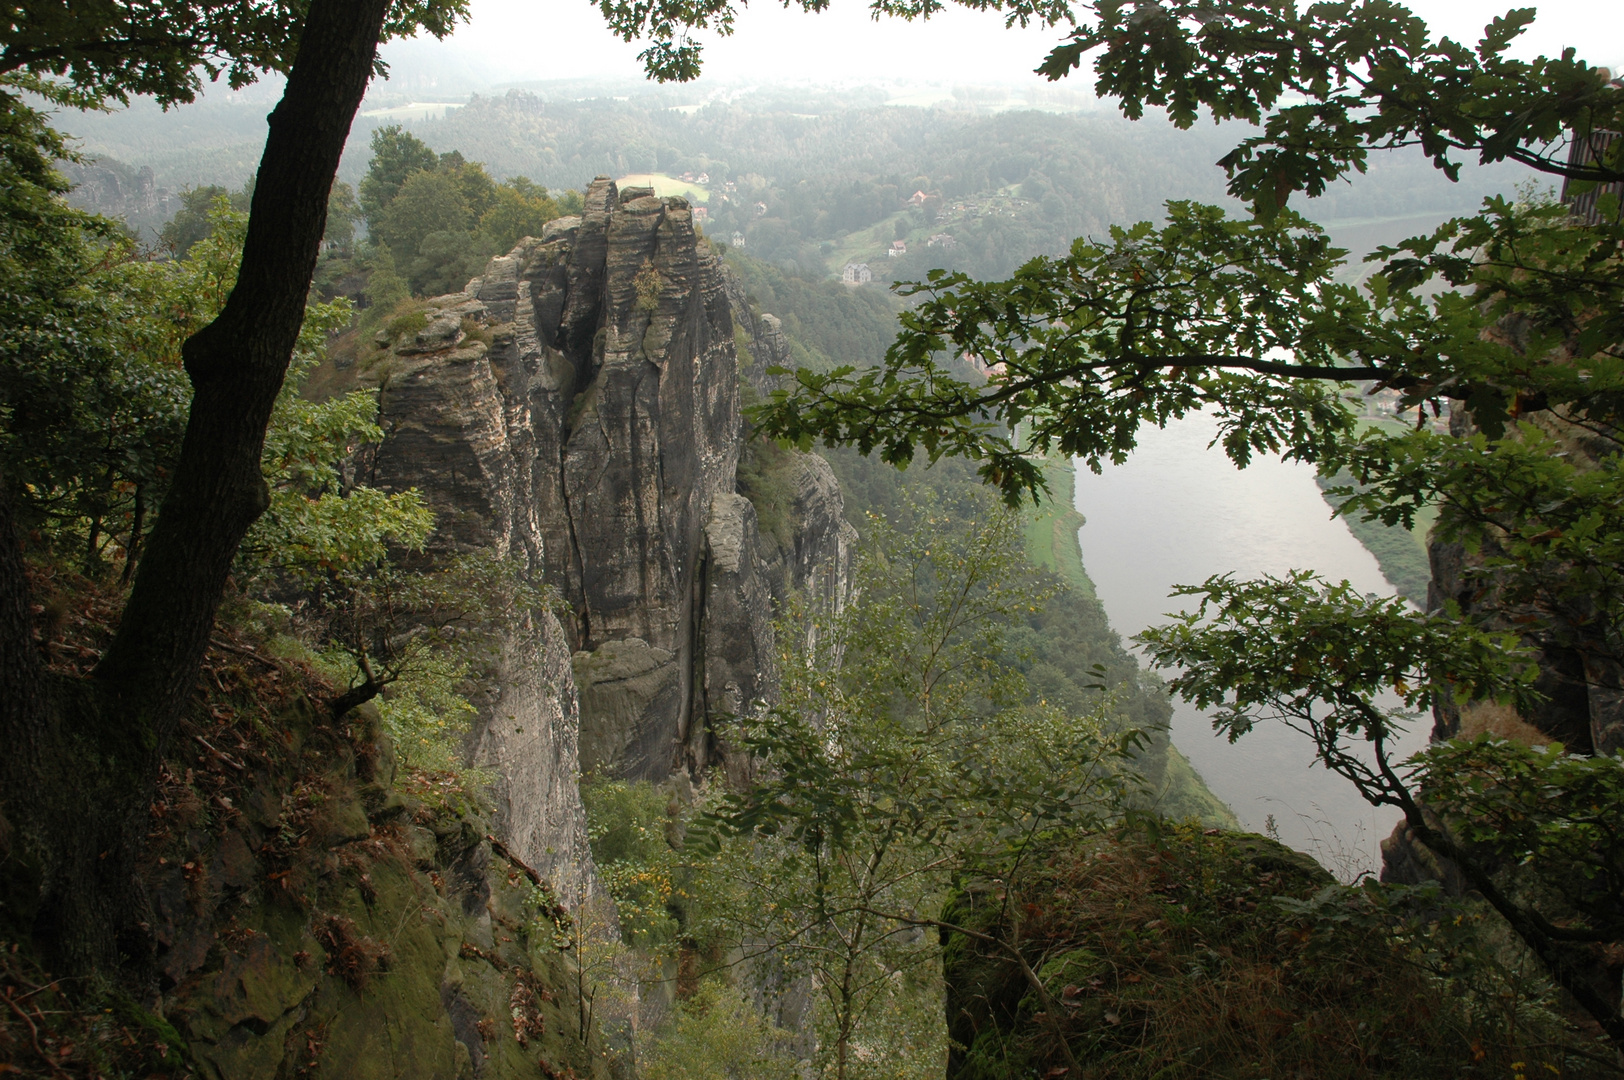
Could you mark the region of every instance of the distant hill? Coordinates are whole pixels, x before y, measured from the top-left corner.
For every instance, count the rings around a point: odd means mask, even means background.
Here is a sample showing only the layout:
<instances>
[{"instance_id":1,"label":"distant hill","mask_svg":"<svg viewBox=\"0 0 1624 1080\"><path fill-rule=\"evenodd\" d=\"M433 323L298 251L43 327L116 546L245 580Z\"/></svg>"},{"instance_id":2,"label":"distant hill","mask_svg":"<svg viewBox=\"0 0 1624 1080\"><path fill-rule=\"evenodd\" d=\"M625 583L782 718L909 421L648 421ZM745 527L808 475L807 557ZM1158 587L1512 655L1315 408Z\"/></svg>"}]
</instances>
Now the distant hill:
<instances>
[{"instance_id":1,"label":"distant hill","mask_svg":"<svg viewBox=\"0 0 1624 1080\"><path fill-rule=\"evenodd\" d=\"M594 175L707 176L708 185L686 182L696 198L704 191L706 233L790 273L813 279L837 276L848 261L869 264L878 286L944 266L984 277L1004 276L1034 254L1061 252L1073 238L1157 215L1172 197L1225 202L1223 173L1213 164L1234 142L1232 126L1201 126L1183 133L1155 116L1135 124L1106 109L1058 112L1008 110L984 94L942 94L929 106L897 106L891 89L760 88L695 103L679 88L623 88L574 81L469 96L456 108L439 107L419 83L379 84L357 124L340 178L356 184L366 169L372 127L400 121L437 151L457 150L498 178L524 175L552 189L582 188ZM267 84L238 94L219 93L166 114L146 103L112 115L67 115L61 121L89 153L151 169L154 186L173 190L206 183L239 187L255 166L276 87ZM1524 174L1517 167L1462 171L1468 182L1453 185L1417 152L1375 157L1359 187L1342 186L1298 208L1358 243L1473 209L1483 191L1508 191Z\"/></svg>"}]
</instances>

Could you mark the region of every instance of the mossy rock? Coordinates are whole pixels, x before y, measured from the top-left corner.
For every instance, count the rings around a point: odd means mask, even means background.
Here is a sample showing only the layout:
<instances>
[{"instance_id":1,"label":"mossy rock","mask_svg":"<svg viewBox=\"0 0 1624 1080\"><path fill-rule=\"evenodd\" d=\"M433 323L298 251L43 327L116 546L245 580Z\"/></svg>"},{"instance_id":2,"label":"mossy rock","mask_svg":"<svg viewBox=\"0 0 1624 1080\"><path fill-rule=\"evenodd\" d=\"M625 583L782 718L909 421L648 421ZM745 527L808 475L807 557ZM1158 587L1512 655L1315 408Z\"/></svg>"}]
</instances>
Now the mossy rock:
<instances>
[{"instance_id":1,"label":"mossy rock","mask_svg":"<svg viewBox=\"0 0 1624 1080\"><path fill-rule=\"evenodd\" d=\"M1049 960L1038 970L1037 974L1046 987L1058 987L1062 989L1069 985L1083 985L1103 972L1107 966L1106 962L1094 952L1084 947L1071 950Z\"/></svg>"},{"instance_id":2,"label":"mossy rock","mask_svg":"<svg viewBox=\"0 0 1624 1080\"><path fill-rule=\"evenodd\" d=\"M1082 1075L1133 1080L1283 1076L1403 1078L1453 1074L1495 1035L1441 995L1433 979L1406 961L1403 940L1388 937L1383 919L1340 918L1299 901L1322 898L1333 877L1307 856L1266 837L1153 822L1109 833L1058 838L1035 857L1020 880L969 881L948 906L943 920L1007 942L1015 942L1046 987L1045 1003L1004 947L967 934L943 934L949 1037L948 1080Z\"/></svg>"},{"instance_id":3,"label":"mossy rock","mask_svg":"<svg viewBox=\"0 0 1624 1080\"><path fill-rule=\"evenodd\" d=\"M608 1077L607 1058L595 1033L582 1037L570 962L553 945L552 900L532 883L529 870L497 855L487 837L492 828L470 801L437 796L438 784L410 775L397 776L393 753L366 710L336 722L303 702L280 730L292 733L234 796L241 812L216 815L210 827L177 833L155 878L169 947L159 958L175 982L163 1007L203 1074L221 1080L277 1080L293 1076L355 1080L451 1080L455 1078Z\"/></svg>"},{"instance_id":4,"label":"mossy rock","mask_svg":"<svg viewBox=\"0 0 1624 1080\"><path fill-rule=\"evenodd\" d=\"M1310 884L1321 886L1332 883L1335 879L1328 871L1309 855L1291 848L1271 838L1255 834L1236 833L1230 835L1227 846L1228 853L1261 871L1300 877Z\"/></svg>"}]
</instances>

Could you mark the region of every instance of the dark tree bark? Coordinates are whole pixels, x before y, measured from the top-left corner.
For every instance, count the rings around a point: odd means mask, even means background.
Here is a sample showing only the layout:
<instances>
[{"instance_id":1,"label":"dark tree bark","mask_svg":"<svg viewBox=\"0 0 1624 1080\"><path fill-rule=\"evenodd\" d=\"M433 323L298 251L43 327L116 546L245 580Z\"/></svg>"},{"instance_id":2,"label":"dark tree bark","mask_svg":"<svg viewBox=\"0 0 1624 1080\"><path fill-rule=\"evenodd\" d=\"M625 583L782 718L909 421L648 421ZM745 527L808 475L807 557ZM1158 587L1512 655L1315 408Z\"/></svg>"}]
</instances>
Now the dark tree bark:
<instances>
[{"instance_id":1,"label":"dark tree bark","mask_svg":"<svg viewBox=\"0 0 1624 1080\"><path fill-rule=\"evenodd\" d=\"M118 969L140 978L151 949L135 867L162 756L195 690L199 669L233 558L247 530L267 506L268 492L259 467L265 431L298 334L325 224L327 200L351 123L369 80L389 0L313 0L283 97L270 118L238 281L219 317L187 342L182 352L195 394L173 482L150 536L114 641L89 681L54 679L46 673L30 634L28 599L18 539L0 490L0 781L0 897L10 921L32 920L34 936L62 971Z\"/></svg>"},{"instance_id":2,"label":"dark tree bark","mask_svg":"<svg viewBox=\"0 0 1624 1080\"><path fill-rule=\"evenodd\" d=\"M313 4L283 99L269 118L269 135L258 173L239 278L220 316L184 344L183 355L195 391L188 426L171 485L151 534L116 639L94 674L119 708L153 723L174 715L191 692L226 577L242 537L268 504L269 493L259 467L265 430L298 335L325 225L327 200L353 117L369 79L388 0L320 0Z\"/></svg>"}]
</instances>

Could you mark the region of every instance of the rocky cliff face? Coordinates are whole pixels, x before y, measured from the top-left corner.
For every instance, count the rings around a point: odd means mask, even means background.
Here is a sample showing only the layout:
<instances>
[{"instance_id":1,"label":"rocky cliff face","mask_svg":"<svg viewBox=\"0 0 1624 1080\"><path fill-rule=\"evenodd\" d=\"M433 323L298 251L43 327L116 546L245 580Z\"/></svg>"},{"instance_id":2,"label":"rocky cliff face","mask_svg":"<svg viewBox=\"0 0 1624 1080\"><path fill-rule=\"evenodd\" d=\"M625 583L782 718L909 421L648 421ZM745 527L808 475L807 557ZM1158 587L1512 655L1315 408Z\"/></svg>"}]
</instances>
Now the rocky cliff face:
<instances>
[{"instance_id":1,"label":"rocky cliff face","mask_svg":"<svg viewBox=\"0 0 1624 1080\"><path fill-rule=\"evenodd\" d=\"M1624 664L1600 628L1586 625L1590 611L1563 611L1570 626L1558 629L1530 605L1508 602L1495 575L1483 570L1498 553L1491 545L1470 553L1460 544L1435 541L1428 546L1433 579L1429 588L1428 609L1436 610L1451 601L1467 613L1487 618L1497 629L1522 633L1523 643L1538 659L1539 675L1535 685L1543 700L1525 716L1493 703L1476 703L1462 708L1443 698L1435 707L1435 739L1491 733L1536 744L1555 739L1574 752L1609 754L1624 748ZM1554 411L1530 417L1580 467L1593 467L1612 451L1605 441ZM1465 409L1456 409L1451 416L1452 433L1460 437L1477 431ZM1525 631L1529 625L1550 627L1534 634Z\"/></svg>"},{"instance_id":2,"label":"rocky cliff face","mask_svg":"<svg viewBox=\"0 0 1624 1080\"><path fill-rule=\"evenodd\" d=\"M661 782L679 773L694 778L726 758L714 721L774 694L773 606L795 590L835 604L846 590L852 538L832 471L817 456L776 452L770 535L763 536L756 504L736 490L744 435L740 382L760 383L764 367L788 358L770 317L751 313L717 257L696 234L687 203L599 179L589 187L582 216L562 219L490 264L461 294L438 298L381 333L361 366L380 379L385 440L370 463L373 484L418 488L439 513L435 543L444 551L487 550L515 560L561 595L568 612L539 615L532 633L510 643L489 674L473 741L474 758L498 775L499 825L519 856L559 882L566 896L588 863L575 777L584 772ZM742 366L735 340L748 343Z\"/></svg>"},{"instance_id":3,"label":"rocky cliff face","mask_svg":"<svg viewBox=\"0 0 1624 1080\"><path fill-rule=\"evenodd\" d=\"M178 195L157 186L154 171L146 165L138 169L112 159L101 158L87 161L61 162L58 167L73 187L67 200L76 207L124 221L145 243L156 243L162 229L181 207Z\"/></svg>"},{"instance_id":4,"label":"rocky cliff face","mask_svg":"<svg viewBox=\"0 0 1624 1080\"><path fill-rule=\"evenodd\" d=\"M166 769L153 807L146 878L164 1013L185 1041L195 1075L231 1080L326 1077L348 1080L426 1080L571 1076L609 1078L603 1046L581 1034L573 962L553 944L555 929L568 918L539 874L490 836L491 824L431 777L396 776L394 756L374 708L366 705L339 721L301 692L256 726L221 723L204 738L181 740ZM245 703L262 709L275 685Z\"/></svg>"}]
</instances>

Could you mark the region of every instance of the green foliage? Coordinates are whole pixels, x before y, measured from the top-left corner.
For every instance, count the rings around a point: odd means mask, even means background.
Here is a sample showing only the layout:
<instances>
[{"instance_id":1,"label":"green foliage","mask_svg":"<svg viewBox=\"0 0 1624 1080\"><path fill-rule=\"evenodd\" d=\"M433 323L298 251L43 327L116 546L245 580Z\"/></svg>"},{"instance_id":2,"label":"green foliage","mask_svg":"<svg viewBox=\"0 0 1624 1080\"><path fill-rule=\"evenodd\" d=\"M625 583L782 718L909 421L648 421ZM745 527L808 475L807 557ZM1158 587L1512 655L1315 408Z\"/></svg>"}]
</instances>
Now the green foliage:
<instances>
[{"instance_id":1,"label":"green foliage","mask_svg":"<svg viewBox=\"0 0 1624 1080\"><path fill-rule=\"evenodd\" d=\"M1495 740L1447 740L1400 767L1389 757L1391 740L1415 714L1376 705L1377 692L1389 687L1410 709L1433 700L1504 701L1526 710L1534 703L1537 668L1514 634L1490 631L1450 610L1422 615L1395 598L1361 597L1346 583L1330 587L1300 571L1285 578L1236 583L1224 576L1180 592L1203 598L1198 610L1140 636L1158 666L1185 668L1171 685L1199 707L1217 707L1213 725L1236 739L1261 718L1283 723L1310 736L1324 765L1352 781L1369 803L1399 807L1417 840L1452 861L1564 987L1607 1029L1610 1008L1585 980L1585 960L1576 943L1618 943L1624 932L1616 913L1624 903L1624 867L1612 839L1623 824L1624 758L1567 756L1560 747L1531 748ZM1423 814L1423 802L1443 819Z\"/></svg>"},{"instance_id":2,"label":"green foliage","mask_svg":"<svg viewBox=\"0 0 1624 1080\"><path fill-rule=\"evenodd\" d=\"M248 207L249 191L233 193L218 185L206 185L181 191L179 197L181 205L173 217L159 233L160 242L178 259L185 258L194 244L208 236L214 227L216 204L224 196L232 209L245 213Z\"/></svg>"},{"instance_id":3,"label":"green foliage","mask_svg":"<svg viewBox=\"0 0 1624 1080\"><path fill-rule=\"evenodd\" d=\"M1456 739L1436 744L1417 756L1416 775L1429 807L1449 820L1459 841L1496 864L1515 866L1534 883L1561 898L1554 905L1566 918L1564 929L1570 933L1587 932L1600 942L1624 939L1624 756L1574 755L1558 744L1532 746L1484 736L1470 740Z\"/></svg>"},{"instance_id":4,"label":"green foliage","mask_svg":"<svg viewBox=\"0 0 1624 1080\"><path fill-rule=\"evenodd\" d=\"M1412 528L1386 524L1378 518L1368 518L1350 511L1342 515L1352 535L1376 558L1383 576L1392 583L1399 594L1419 606L1426 605L1431 573L1427 550L1428 537L1435 514L1428 511L1419 512ZM1337 511L1341 511L1348 498L1358 490L1350 473L1343 471L1332 477L1319 476L1317 481L1328 503Z\"/></svg>"},{"instance_id":5,"label":"green foliage","mask_svg":"<svg viewBox=\"0 0 1624 1080\"><path fill-rule=\"evenodd\" d=\"M1624 1033L1611 992L1598 992L1575 941L1617 940L1617 928L1567 932L1546 899L1556 883L1505 885L1494 878L1501 852L1477 849L1423 814L1414 783L1387 758L1391 736L1408 718L1375 700L1388 687L1412 710L1432 703L1507 700L1529 715L1537 670L1521 639L1577 657L1590 707L1576 722L1599 750L1617 745L1615 706L1624 658L1618 475L1624 334L1618 184L1624 181L1624 139L1569 155L1569 144L1624 124L1624 92L1568 50L1559 59L1509 60L1506 53L1533 17L1527 8L1490 23L1476 49L1430 35L1422 21L1394 2L1294 8L1245 0L1091 5L1042 70L1059 78L1093 51L1098 92L1118 98L1129 118L1157 105L1187 128L1203 110L1257 129L1223 160L1232 193L1253 205L1250 220L1192 203L1169 202L1166 225L1112 229L1110 242L1078 241L1064 258L1035 258L1002 283L938 271L904 290L920 299L881 367L806 370L753 417L763 432L807 446L821 438L906 466L916 454L965 456L1012 502L1044 490L1039 452L1121 461L1146 430L1199 408L1218 415L1223 449L1239 466L1265 450L1318 463L1324 475L1351 474L1341 510L1410 528L1423 508L1436 507L1436 535L1467 550L1461 593L1473 606L1424 614L1300 574L1245 583L1219 576L1181 593L1202 597L1201 611L1144 637L1159 664L1184 668L1173 687L1196 704L1221 706L1216 723L1235 738L1266 717L1309 732L1322 759L1372 801L1401 807L1413 838L1451 860L1618 1046ZM1285 204L1366 168L1371 150L1419 144L1446 176L1458 177L1461 156L1517 161L1568 180L1570 195L1613 184L1584 219L1549 201L1487 198L1481 211L1376 254L1386 265L1361 288L1338 282L1342 254ZM1400 408L1465 411L1452 433L1356 431L1336 385L1357 380L1400 391ZM985 379L959 372L962 358L977 360ZM1491 777L1508 764L1478 761ZM1463 788L1462 820L1475 814Z\"/></svg>"},{"instance_id":6,"label":"green foliage","mask_svg":"<svg viewBox=\"0 0 1624 1080\"><path fill-rule=\"evenodd\" d=\"M392 493L346 481L340 466L364 443L381 441L384 432L376 425L377 399L372 391L355 391L315 403L300 396L303 384L322 357L327 337L349 323L349 306L343 300L310 306L267 432L262 465L271 489L270 505L246 536L239 553L254 574L280 574L305 586L327 580L331 575L375 565L388 557L392 546L420 551L434 525L433 515L414 491Z\"/></svg>"},{"instance_id":7,"label":"green foliage","mask_svg":"<svg viewBox=\"0 0 1624 1080\"><path fill-rule=\"evenodd\" d=\"M360 205L379 251L388 250L391 263L416 295L439 295L457 291L482 268L490 255L508 251L524 235L539 235L544 225L560 214L556 203L538 186L521 176L499 186L479 164L466 162L456 151L436 156L426 144L397 125L378 129L373 136L373 158L360 189ZM390 297L396 292L392 281L387 280L378 290Z\"/></svg>"},{"instance_id":8,"label":"green foliage","mask_svg":"<svg viewBox=\"0 0 1624 1080\"><path fill-rule=\"evenodd\" d=\"M1190 773L1170 774L1169 701L1159 678L1142 670L1137 660L1124 649L1083 570L1074 527L1057 522L1047 535L1048 560L1028 551L1033 566L1052 566L1057 578L1046 579L1053 598L1019 614L1019 621L1007 629L1005 658L1023 677L1027 704L1055 706L1066 712L1085 713L1101 706L1098 687L1102 684L1108 688L1102 720L1108 731L1139 730L1148 744L1134 756L1134 766L1145 778L1144 805L1162 806L1168 798L1209 810L1222 805ZM933 497L938 512L960 520L957 529L977 520L985 509L979 482L963 462L948 458L929 468L900 472L845 449L826 454L840 481L848 515L906 521L909 502ZM1056 497L1040 509L1023 511L1023 515L1058 516L1069 510L1072 497L1070 470L1051 461L1046 464ZM741 491L752 460L748 455L741 462ZM1072 569L1060 575L1061 563Z\"/></svg>"},{"instance_id":9,"label":"green foliage","mask_svg":"<svg viewBox=\"0 0 1624 1080\"><path fill-rule=\"evenodd\" d=\"M1348 500L1343 512L1359 511L1388 523L1409 523L1422 506L1437 505L1436 537L1460 543L1483 558L1478 579L1493 582L1504 604L1537 612L1553 638L1570 645L1593 640L1614 656L1624 649L1624 577L1624 488L1618 452L1609 444L1592 468L1575 462L1572 450L1539 425L1525 420L1508 427L1499 439L1478 433L1462 438L1417 431L1399 438L1367 438L1348 452L1348 468L1366 486ZM1596 422L1604 422L1611 406L1586 398ZM1609 394L1605 381L1598 388L1598 399Z\"/></svg>"},{"instance_id":10,"label":"green foliage","mask_svg":"<svg viewBox=\"0 0 1624 1080\"><path fill-rule=\"evenodd\" d=\"M758 310L780 317L795 366L827 370L844 363L877 364L897 332L896 316L901 306L894 296L881 289L853 290L835 282L809 280L786 272L746 254L734 251L727 254L728 266L740 279Z\"/></svg>"},{"instance_id":11,"label":"green foliage","mask_svg":"<svg viewBox=\"0 0 1624 1080\"><path fill-rule=\"evenodd\" d=\"M224 74L233 90L254 83L261 72L287 72L294 62L309 0L236 0L228 3L171 3L159 5L96 5L91 7L32 4L10 11L0 27L0 73L27 73L40 84L29 89L52 89L51 76L67 79L54 90L64 103L82 106L109 98L126 104L132 95L152 95L163 105L192 101L203 87L205 75L212 81ZM463 0L413 0L393 7L384 25L384 39L425 31L443 38L468 11Z\"/></svg>"},{"instance_id":12,"label":"green foliage","mask_svg":"<svg viewBox=\"0 0 1624 1080\"><path fill-rule=\"evenodd\" d=\"M1596 164L1569 164L1563 136L1618 129L1624 124L1624 92L1609 85L1605 73L1578 60L1570 48L1558 59L1512 60L1506 52L1534 19L1534 8L1517 9L1490 22L1476 48L1446 38L1432 39L1424 22L1398 3L1314 5L1300 11L1254 0L1177 0L1147 8L1107 1L1087 6L1069 41L1054 50L1039 70L1053 79L1066 75L1095 49L1096 93L1119 100L1124 114L1137 120L1146 105L1165 108L1176 124L1188 129L1205 110L1218 120L1239 119L1263 128L1220 162L1230 175L1230 191L1267 217L1300 190L1313 197L1351 172L1364 172L1371 149L1419 145L1453 179L1462 153L1476 153L1482 161L1514 160L1546 172L1604 181L1624 175L1624 152L1616 145Z\"/></svg>"},{"instance_id":13,"label":"green foliage","mask_svg":"<svg viewBox=\"0 0 1624 1080\"><path fill-rule=\"evenodd\" d=\"M955 1035L964 1045L948 1064L950 1080L989 1080L1057 1072L1126 1078L1382 1077L1539 1075L1602 1076L1612 1072L1592 1041L1567 1032L1549 987L1486 947L1480 910L1448 901L1437 886L1336 885L1310 858L1260 837L1149 822L1103 835L1065 838L1043 849L1024 881L969 879L948 910L952 921L989 936L1017 936L1060 1013L1048 1014L1010 955L966 934L952 934L946 947Z\"/></svg>"},{"instance_id":14,"label":"green foliage","mask_svg":"<svg viewBox=\"0 0 1624 1080\"><path fill-rule=\"evenodd\" d=\"M41 117L6 98L14 136L3 148L12 174L8 204L0 221L7 234L0 273L14 302L0 359L0 416L4 417L0 464L26 522L59 548L79 547L86 570L95 571L121 549L128 568L141 540L146 511L159 505L183 433L191 389L180 366L180 343L217 313L235 280L244 222L219 196L214 203L208 237L193 244L184 260L146 260L105 221L71 210L57 198L61 178L30 165L29 158L56 143Z\"/></svg>"},{"instance_id":15,"label":"green foliage","mask_svg":"<svg viewBox=\"0 0 1624 1080\"><path fill-rule=\"evenodd\" d=\"M192 197L184 257L145 260L105 222L70 209L56 197L62 182L47 170L41 151L61 150L42 118L5 97L14 138L3 147L12 172L1 273L32 322L5 355L0 465L28 524L48 546L80 550L90 572L121 555L127 580L178 449L191 395L181 363L181 343L218 314L235 284L248 219L224 192ZM512 615L512 605L538 599L509 581L504 570L462 560L431 574L408 574L394 564L401 552L422 549L434 519L415 492L388 493L357 483L344 464L363 443L380 439L374 393L356 392L315 402L299 393L331 336L350 322L349 304L343 300L310 305L265 438L261 464L270 490L270 509L255 523L238 554L237 585L250 593L289 596L306 643L337 681L393 687L381 710L408 761L442 769L456 764L460 724L472 710L459 691L487 640L472 629Z\"/></svg>"},{"instance_id":16,"label":"green foliage","mask_svg":"<svg viewBox=\"0 0 1624 1080\"><path fill-rule=\"evenodd\" d=\"M675 945L680 928L677 914L686 895L681 884L683 874L674 834L681 823L675 812L673 796L647 783L601 780L582 783L581 793L588 820L588 834L599 878L614 899L623 940L645 956L663 955Z\"/></svg>"},{"instance_id":17,"label":"green foliage","mask_svg":"<svg viewBox=\"0 0 1624 1080\"><path fill-rule=\"evenodd\" d=\"M374 130L371 137L372 155L368 170L359 187L358 201L370 229L376 230L384 209L399 191L407 178L415 172L435 169L439 158L424 142L398 125L385 125Z\"/></svg>"},{"instance_id":18,"label":"green foliage","mask_svg":"<svg viewBox=\"0 0 1624 1080\"><path fill-rule=\"evenodd\" d=\"M1482 322L1456 298L1438 298L1430 308L1412 297L1388 294L1387 310L1376 313L1370 296L1334 281L1342 256L1316 226L1288 213L1269 221L1233 221L1216 207L1173 202L1164 227L1113 228L1109 244L1079 239L1066 259L1032 259L1009 282L982 282L933 270L926 284L903 290L925 298L901 317L901 332L879 368L797 372L795 387L778 392L754 417L763 432L808 446L816 440L852 445L904 466L922 449L931 462L948 453L980 461L981 475L1011 498L1043 490L1042 474L1030 451L1057 452L1098 464L1126 458L1145 423L1159 425L1203 408L1217 413L1224 451L1242 467L1259 451L1316 461L1333 452L1352 430L1352 417L1335 391L1317 380L1386 377L1386 366L1452 350L1474 359L1497 350L1476 337ZM965 379L953 365L966 354L995 369L989 379ZM1018 425L1023 439L1018 446L1007 433Z\"/></svg>"},{"instance_id":19,"label":"green foliage","mask_svg":"<svg viewBox=\"0 0 1624 1080\"><path fill-rule=\"evenodd\" d=\"M790 1035L763 1018L737 989L717 979L706 979L692 996L680 1002L673 1015L638 1056L639 1074L649 1080L795 1080L802 1075L789 1043Z\"/></svg>"},{"instance_id":20,"label":"green foliage","mask_svg":"<svg viewBox=\"0 0 1624 1080\"><path fill-rule=\"evenodd\" d=\"M364 294L367 306L361 317L360 325L363 332L374 330L410 298L410 288L398 272L393 254L387 245L377 244L374 249Z\"/></svg>"},{"instance_id":21,"label":"green foliage","mask_svg":"<svg viewBox=\"0 0 1624 1080\"><path fill-rule=\"evenodd\" d=\"M1217 707L1214 727L1238 739L1261 718L1276 719L1307 731L1325 753L1349 736L1381 747L1415 714L1377 708L1370 699L1389 688L1412 710L1430 703L1436 695L1459 700L1497 700L1526 707L1533 701L1534 664L1513 634L1492 632L1448 612L1420 613L1398 598L1361 595L1346 582L1330 586L1309 572L1236 583L1229 575L1211 578L1201 586L1181 587L1174 595L1200 597L1200 604L1171 623L1139 635L1158 668L1185 668L1171 683L1174 690L1202 708ZM1359 770L1331 755L1325 763Z\"/></svg>"},{"instance_id":22,"label":"green foliage","mask_svg":"<svg viewBox=\"0 0 1624 1080\"><path fill-rule=\"evenodd\" d=\"M453 560L427 572L406 571L399 564L400 555L422 551L435 519L415 491L388 493L356 482L345 464L363 444L381 439L375 392L355 391L316 402L301 396L304 383L325 354L326 341L351 321L347 301L310 304L266 433L261 465L271 494L268 510L254 523L237 554L237 583L246 593L295 597L285 613L293 616L307 649L335 682L376 692L389 688L379 709L405 761L418 767L450 772L460 766L459 738L473 711L462 690L489 638L486 627L514 619L513 605L542 601L514 582L508 569L479 558ZM151 354L178 353L180 341L217 312L234 281L247 219L222 196L216 198L205 235L179 263L139 264L132 284L164 288L193 304L153 330L136 321L125 327L131 347Z\"/></svg>"},{"instance_id":23,"label":"green foliage","mask_svg":"<svg viewBox=\"0 0 1624 1080\"><path fill-rule=\"evenodd\" d=\"M634 288L637 299L636 304L638 310L650 313L657 309L659 297L664 284L663 277L647 258L634 279Z\"/></svg>"},{"instance_id":24,"label":"green foliage","mask_svg":"<svg viewBox=\"0 0 1624 1080\"><path fill-rule=\"evenodd\" d=\"M555 603L554 593L529 585L518 565L484 552L417 561L399 547L412 536L398 534L370 561L342 561L323 568L321 577L309 577L293 613L307 639L316 643L336 679L363 700L379 695L384 720L392 726L409 760L446 771L460 770L461 738L475 710L466 699L471 682L487 677L505 637L532 632L534 614ZM410 527L433 523L429 514L418 520L415 491L400 511Z\"/></svg>"},{"instance_id":25,"label":"green foliage","mask_svg":"<svg viewBox=\"0 0 1624 1080\"><path fill-rule=\"evenodd\" d=\"M1009 663L1005 635L1046 593L1026 572L1017 520L983 503L979 525L947 515L928 503L910 505L905 529L871 518L857 599L839 614L816 614L782 627L784 688L777 706L742 721L727 741L762 763L754 785L726 795L691 828L689 844L714 845L720 853L702 872L705 894L723 896L712 932L748 951L771 953L789 967L812 974L820 1000L821 1056L836 1075L924 1074L935 1065L928 1050L940 1012L920 1005L934 997L934 944L919 928L932 925L950 879L972 868L1013 868L1035 836L1102 820L1117 811L1138 732L1110 736L1095 713L1072 715L1052 706L1025 704L1023 680ZM917 1053L864 1055L855 1048L917 1044ZM916 1006L925 1012L881 1035L886 1019L908 1016Z\"/></svg>"},{"instance_id":26,"label":"green foliage","mask_svg":"<svg viewBox=\"0 0 1624 1080\"><path fill-rule=\"evenodd\" d=\"M726 36L732 33L737 11L729 0L669 0L658 4L629 3L624 0L599 0L599 9L612 31L624 41L647 40L650 44L639 56L650 79L662 81L689 81L700 76L702 46L691 36L695 30ZM969 6L1008 12L1007 22L1024 26L1032 20L1050 26L1072 18L1069 6L1055 0L987 0ZM941 9L940 3L923 0L872 0L870 7L875 16L888 15L909 19L924 18ZM801 6L808 12L822 11L825 5L817 0L801 0Z\"/></svg>"},{"instance_id":27,"label":"green foliage","mask_svg":"<svg viewBox=\"0 0 1624 1080\"><path fill-rule=\"evenodd\" d=\"M467 682L471 674L469 664L450 650L439 649L416 655L391 684L389 691L379 703L379 713L404 763L411 767L439 773L467 773L462 748L463 738L477 711L467 698ZM347 650L340 649L324 654L328 669L340 677L352 677L356 658Z\"/></svg>"},{"instance_id":28,"label":"green foliage","mask_svg":"<svg viewBox=\"0 0 1624 1080\"><path fill-rule=\"evenodd\" d=\"M549 197L547 191L523 177L518 177L495 187L490 205L479 218L477 232L480 246L499 253L510 251L525 236L539 237L547 223L562 215L559 205Z\"/></svg>"},{"instance_id":29,"label":"green foliage","mask_svg":"<svg viewBox=\"0 0 1624 1080\"><path fill-rule=\"evenodd\" d=\"M335 181L329 197L324 244L341 253L349 253L354 246L356 222L364 220L354 189L344 181Z\"/></svg>"},{"instance_id":30,"label":"green foliage","mask_svg":"<svg viewBox=\"0 0 1624 1080\"><path fill-rule=\"evenodd\" d=\"M772 540L782 550L788 550L793 542L794 518L792 502L795 490L791 483L792 473L796 466L794 455L776 442L751 438L742 449L737 469L736 482L738 492L750 500L757 514L757 527L761 536Z\"/></svg>"},{"instance_id":31,"label":"green foliage","mask_svg":"<svg viewBox=\"0 0 1624 1080\"><path fill-rule=\"evenodd\" d=\"M374 231L377 240L391 249L401 261L415 292L438 294L455 290L438 287L459 276L466 280L466 270L477 256L467 250L471 245L472 215L462 196L458 178L449 172L437 169L414 172L402 184L399 191L383 211Z\"/></svg>"}]
</instances>

